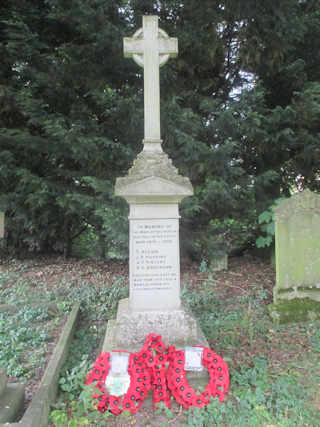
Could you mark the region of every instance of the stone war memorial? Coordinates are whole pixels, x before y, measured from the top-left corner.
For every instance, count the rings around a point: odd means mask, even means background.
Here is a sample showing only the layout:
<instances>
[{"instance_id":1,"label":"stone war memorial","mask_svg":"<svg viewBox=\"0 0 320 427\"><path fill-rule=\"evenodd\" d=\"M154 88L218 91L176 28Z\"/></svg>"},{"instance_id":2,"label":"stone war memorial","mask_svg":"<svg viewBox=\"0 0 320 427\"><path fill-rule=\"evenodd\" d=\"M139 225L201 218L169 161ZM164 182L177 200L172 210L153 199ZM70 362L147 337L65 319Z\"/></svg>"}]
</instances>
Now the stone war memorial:
<instances>
[{"instance_id":1,"label":"stone war memorial","mask_svg":"<svg viewBox=\"0 0 320 427\"><path fill-rule=\"evenodd\" d=\"M166 342L179 348L189 345L207 345L207 342L191 312L182 305L180 297L179 215L179 202L184 198L193 195L193 188L188 178L181 176L161 147L159 67L165 64L169 58L174 57L178 54L178 40L170 37L163 30L158 29L158 16L143 16L143 26L132 37L124 38L124 56L132 59L143 69L144 81L144 149L139 153L127 175L116 180L115 195L125 198L130 207L129 219L130 229L129 298L119 301L116 319L109 321L103 347L104 352L120 348L130 351L136 351L142 346L147 335L151 333L160 334Z\"/></svg>"},{"instance_id":2,"label":"stone war memorial","mask_svg":"<svg viewBox=\"0 0 320 427\"><path fill-rule=\"evenodd\" d=\"M281 322L287 321L314 320L320 317L320 195L305 190L283 201L274 209L275 227L276 284L274 288L274 303L269 306L270 313L274 320Z\"/></svg>"}]
</instances>

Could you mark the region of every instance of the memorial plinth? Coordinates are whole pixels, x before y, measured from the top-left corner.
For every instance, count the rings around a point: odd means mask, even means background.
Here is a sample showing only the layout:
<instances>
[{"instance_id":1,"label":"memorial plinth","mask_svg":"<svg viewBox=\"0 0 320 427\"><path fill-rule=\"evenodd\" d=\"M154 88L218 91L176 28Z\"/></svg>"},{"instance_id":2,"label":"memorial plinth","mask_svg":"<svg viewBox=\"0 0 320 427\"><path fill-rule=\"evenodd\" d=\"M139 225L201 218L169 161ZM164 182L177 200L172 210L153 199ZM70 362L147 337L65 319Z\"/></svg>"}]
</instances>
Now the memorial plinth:
<instances>
[{"instance_id":1,"label":"memorial plinth","mask_svg":"<svg viewBox=\"0 0 320 427\"><path fill-rule=\"evenodd\" d=\"M165 342L181 347L198 344L208 345L191 311L181 304L180 295L179 215L179 202L185 197L193 195L193 190L188 178L180 176L167 155L163 151L141 151L126 177L117 179L115 190L115 194L125 198L129 204L130 208L129 218L130 228L129 298L120 301L116 319L108 323L108 329L104 345L104 351L112 348L125 348L134 351L138 350L146 337L150 332L161 334Z\"/></svg>"},{"instance_id":2,"label":"memorial plinth","mask_svg":"<svg viewBox=\"0 0 320 427\"><path fill-rule=\"evenodd\" d=\"M178 202L185 197L193 194L193 189L188 179L180 176L165 153L154 153L142 152L136 160L127 177L117 179L115 191L116 195L124 197L130 205L129 221L130 225L130 292L129 305L132 310L180 309L180 275L179 252L179 217Z\"/></svg>"}]
</instances>

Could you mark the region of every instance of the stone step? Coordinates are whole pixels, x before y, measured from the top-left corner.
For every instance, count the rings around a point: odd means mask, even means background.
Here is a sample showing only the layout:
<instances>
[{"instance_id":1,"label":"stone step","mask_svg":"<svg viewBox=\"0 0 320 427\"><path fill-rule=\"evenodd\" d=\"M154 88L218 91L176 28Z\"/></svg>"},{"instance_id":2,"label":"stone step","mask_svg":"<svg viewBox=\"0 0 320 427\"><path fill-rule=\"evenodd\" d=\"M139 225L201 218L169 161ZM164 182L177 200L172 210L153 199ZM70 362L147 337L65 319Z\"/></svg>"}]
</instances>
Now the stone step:
<instances>
[{"instance_id":1,"label":"stone step","mask_svg":"<svg viewBox=\"0 0 320 427\"><path fill-rule=\"evenodd\" d=\"M6 374L4 370L0 368L0 398L7 385L7 378Z\"/></svg>"},{"instance_id":2,"label":"stone step","mask_svg":"<svg viewBox=\"0 0 320 427\"><path fill-rule=\"evenodd\" d=\"M5 423L10 422L15 420L19 414L23 406L24 400L24 391L25 387L23 384L19 384L9 383L6 387L2 393L0 397L0 423Z\"/></svg>"}]
</instances>

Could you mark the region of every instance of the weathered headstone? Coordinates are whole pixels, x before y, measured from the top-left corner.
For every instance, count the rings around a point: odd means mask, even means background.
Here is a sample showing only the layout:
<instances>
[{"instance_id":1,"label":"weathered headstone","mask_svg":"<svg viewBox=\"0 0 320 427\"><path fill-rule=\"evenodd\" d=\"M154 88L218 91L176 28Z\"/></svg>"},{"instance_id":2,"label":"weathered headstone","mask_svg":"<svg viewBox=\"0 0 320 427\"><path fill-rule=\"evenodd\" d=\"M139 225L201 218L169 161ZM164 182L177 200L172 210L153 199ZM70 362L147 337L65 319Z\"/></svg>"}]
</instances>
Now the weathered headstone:
<instances>
[{"instance_id":1,"label":"weathered headstone","mask_svg":"<svg viewBox=\"0 0 320 427\"><path fill-rule=\"evenodd\" d=\"M216 271L227 270L228 268L228 254L225 252L216 252L214 256L210 259L210 262L209 267L211 271Z\"/></svg>"},{"instance_id":2,"label":"weathered headstone","mask_svg":"<svg viewBox=\"0 0 320 427\"><path fill-rule=\"evenodd\" d=\"M276 284L274 290L274 303L269 308L273 318L280 321L312 319L320 317L320 195L305 190L283 201L274 209L275 227Z\"/></svg>"},{"instance_id":3,"label":"weathered headstone","mask_svg":"<svg viewBox=\"0 0 320 427\"><path fill-rule=\"evenodd\" d=\"M134 351L140 349L147 335L151 332L161 334L166 344L173 344L181 348L186 345L207 344L206 340L201 332L195 319L190 311L181 305L180 294L179 216L179 202L185 197L193 195L193 190L188 178L180 176L171 161L161 148L160 124L159 67L165 63L170 56L176 56L178 51L177 39L168 37L166 33L158 28L158 16L143 16L143 28L138 30L133 37L124 39L124 56L131 56L144 70L144 98L145 122L144 149L137 157L126 177L117 179L115 190L115 194L126 199L130 206L130 297L120 301L116 320L109 321L103 349L108 351L121 348Z\"/></svg>"}]
</instances>

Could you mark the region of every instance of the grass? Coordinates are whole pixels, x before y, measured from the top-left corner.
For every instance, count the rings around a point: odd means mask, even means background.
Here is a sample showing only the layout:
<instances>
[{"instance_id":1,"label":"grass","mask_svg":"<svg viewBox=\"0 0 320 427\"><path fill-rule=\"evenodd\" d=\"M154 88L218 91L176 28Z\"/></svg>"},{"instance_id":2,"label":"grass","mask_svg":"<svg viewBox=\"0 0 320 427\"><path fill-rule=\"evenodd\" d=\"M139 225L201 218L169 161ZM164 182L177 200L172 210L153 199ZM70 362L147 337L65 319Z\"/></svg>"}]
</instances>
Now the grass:
<instances>
[{"instance_id":1,"label":"grass","mask_svg":"<svg viewBox=\"0 0 320 427\"><path fill-rule=\"evenodd\" d=\"M85 280L76 282L72 278L54 286L50 286L44 282L41 289L42 298L51 301L81 301L81 317L68 360L60 376L60 393L55 406L52 410L50 425L55 427L92 426L125 426L129 425L144 426L230 426L237 427L262 425L266 427L319 426L319 403L315 396L319 396L320 373L320 321L276 325L272 322L267 312L268 296L262 283L251 284L241 296L229 295L227 287L220 287L210 274L200 286L184 285L182 297L196 315L212 349L223 356L228 363L231 376L230 389L225 403L214 400L204 409L192 408L188 411L182 411L177 407L151 414L143 407L140 414L129 416L124 414L116 418L108 414L102 415L93 410L90 391L84 384L84 379L98 353L99 345L104 335L107 319L115 316L117 301L127 295L127 287L121 278L110 283L103 283L103 275L96 281ZM17 298L28 299L33 288L38 294L40 289L31 283L14 281L11 276L5 278L5 282L12 284L1 290L0 297L12 302ZM30 320L46 314L25 313ZM18 343L21 337L17 335Z\"/></svg>"}]
</instances>

